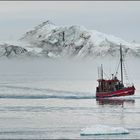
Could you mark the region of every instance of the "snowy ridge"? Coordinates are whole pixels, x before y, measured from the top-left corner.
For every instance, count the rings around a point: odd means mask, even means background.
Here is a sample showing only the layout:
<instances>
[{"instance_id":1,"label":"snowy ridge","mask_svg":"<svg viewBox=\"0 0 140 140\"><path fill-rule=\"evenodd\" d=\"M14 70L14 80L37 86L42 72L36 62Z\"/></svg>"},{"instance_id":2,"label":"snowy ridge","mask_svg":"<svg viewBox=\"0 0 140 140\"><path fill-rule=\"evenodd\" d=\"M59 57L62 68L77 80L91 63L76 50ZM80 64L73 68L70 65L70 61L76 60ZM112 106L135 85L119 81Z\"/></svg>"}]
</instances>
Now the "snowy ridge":
<instances>
[{"instance_id":1,"label":"snowy ridge","mask_svg":"<svg viewBox=\"0 0 140 140\"><path fill-rule=\"evenodd\" d=\"M51 22L47 21L37 26L32 30L29 31L25 33L21 39L20 38L21 43L20 47L21 47L25 48L28 52L26 56L34 56L51 58L66 57L70 58L72 57L81 58L90 57L90 58L111 56L118 56L120 43L121 45L122 43L124 53L130 54L128 55L130 56L139 57L140 55L140 44L136 44L135 42L130 43L123 40L117 37L99 32L95 30L89 30L82 26L75 25L69 26L57 26Z\"/></svg>"},{"instance_id":2,"label":"snowy ridge","mask_svg":"<svg viewBox=\"0 0 140 140\"><path fill-rule=\"evenodd\" d=\"M95 41L96 45L100 45L101 42L107 40L113 43L117 43L115 44L120 45L121 42L121 44L130 45L129 43L123 40L112 35L108 35L97 31L95 30L90 31L92 32L92 39L94 43Z\"/></svg>"}]
</instances>

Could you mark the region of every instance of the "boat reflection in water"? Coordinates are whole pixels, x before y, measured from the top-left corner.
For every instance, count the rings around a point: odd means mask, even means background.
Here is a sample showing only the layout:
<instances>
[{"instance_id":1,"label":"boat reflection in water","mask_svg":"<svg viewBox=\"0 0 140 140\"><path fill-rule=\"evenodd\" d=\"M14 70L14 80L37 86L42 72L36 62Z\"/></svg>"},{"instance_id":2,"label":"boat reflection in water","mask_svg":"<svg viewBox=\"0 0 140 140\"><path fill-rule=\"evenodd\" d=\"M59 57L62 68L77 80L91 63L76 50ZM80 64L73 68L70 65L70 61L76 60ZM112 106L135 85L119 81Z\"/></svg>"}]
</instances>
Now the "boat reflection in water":
<instances>
[{"instance_id":1,"label":"boat reflection in water","mask_svg":"<svg viewBox=\"0 0 140 140\"><path fill-rule=\"evenodd\" d=\"M102 105L124 105L124 103L130 104L134 104L135 102L135 100L133 99L123 99L109 98L96 98L96 100L97 104Z\"/></svg>"}]
</instances>

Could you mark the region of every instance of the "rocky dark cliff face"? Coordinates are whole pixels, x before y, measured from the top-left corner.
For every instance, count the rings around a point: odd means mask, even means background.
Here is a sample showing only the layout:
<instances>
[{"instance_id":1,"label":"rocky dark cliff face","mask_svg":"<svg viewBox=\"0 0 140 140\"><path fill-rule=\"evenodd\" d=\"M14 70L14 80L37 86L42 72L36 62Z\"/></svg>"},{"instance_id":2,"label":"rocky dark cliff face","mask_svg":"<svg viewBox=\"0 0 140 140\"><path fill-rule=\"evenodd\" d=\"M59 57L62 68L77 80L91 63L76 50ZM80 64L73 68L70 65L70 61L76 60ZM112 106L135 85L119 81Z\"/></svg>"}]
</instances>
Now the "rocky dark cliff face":
<instances>
[{"instance_id":1,"label":"rocky dark cliff face","mask_svg":"<svg viewBox=\"0 0 140 140\"><path fill-rule=\"evenodd\" d=\"M14 56L18 56L27 54L28 51L26 49L19 46L10 45L6 44L2 44L4 45L0 45L1 49L0 47L1 51L1 56L11 57Z\"/></svg>"}]
</instances>

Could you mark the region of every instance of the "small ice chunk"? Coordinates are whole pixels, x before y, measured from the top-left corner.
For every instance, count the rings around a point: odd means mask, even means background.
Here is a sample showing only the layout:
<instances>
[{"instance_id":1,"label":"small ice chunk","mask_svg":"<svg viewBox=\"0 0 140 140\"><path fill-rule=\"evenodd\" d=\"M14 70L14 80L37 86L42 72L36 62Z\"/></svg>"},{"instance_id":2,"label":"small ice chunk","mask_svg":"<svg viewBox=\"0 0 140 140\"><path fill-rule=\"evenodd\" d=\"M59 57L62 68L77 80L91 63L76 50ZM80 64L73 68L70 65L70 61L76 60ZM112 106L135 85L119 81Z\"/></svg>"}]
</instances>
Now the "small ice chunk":
<instances>
[{"instance_id":1,"label":"small ice chunk","mask_svg":"<svg viewBox=\"0 0 140 140\"><path fill-rule=\"evenodd\" d=\"M80 135L108 135L123 134L129 134L129 131L126 129L122 127L115 127L103 125L95 125L93 126L81 129Z\"/></svg>"}]
</instances>

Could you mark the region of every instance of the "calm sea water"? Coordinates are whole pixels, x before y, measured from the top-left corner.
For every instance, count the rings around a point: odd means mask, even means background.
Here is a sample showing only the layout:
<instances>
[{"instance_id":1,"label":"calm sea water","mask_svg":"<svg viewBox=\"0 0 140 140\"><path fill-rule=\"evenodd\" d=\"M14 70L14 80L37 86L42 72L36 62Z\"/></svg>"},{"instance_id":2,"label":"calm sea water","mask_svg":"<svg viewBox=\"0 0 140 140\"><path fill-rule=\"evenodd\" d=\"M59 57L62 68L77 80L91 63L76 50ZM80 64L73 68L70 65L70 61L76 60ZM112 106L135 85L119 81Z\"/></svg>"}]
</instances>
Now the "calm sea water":
<instances>
[{"instance_id":1,"label":"calm sea water","mask_svg":"<svg viewBox=\"0 0 140 140\"><path fill-rule=\"evenodd\" d=\"M140 95L139 82L138 72L136 75L137 79L134 81L137 89L135 96L117 98L102 100L95 100L95 88L97 84L96 81L96 71L88 65L90 67L78 66L74 66L70 64L65 67L60 62L59 65L54 64L52 68L50 64L45 65L45 62L41 64L37 62L32 63L19 63L11 62L1 62L0 81L0 139L17 138L23 138L30 139L34 138L39 139L43 138L52 139L112 139L120 138L121 139L139 139L140 135ZM129 130L130 134L120 135L107 135L85 136L80 136L81 129L90 126L99 124L117 127L123 127Z\"/></svg>"}]
</instances>

